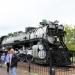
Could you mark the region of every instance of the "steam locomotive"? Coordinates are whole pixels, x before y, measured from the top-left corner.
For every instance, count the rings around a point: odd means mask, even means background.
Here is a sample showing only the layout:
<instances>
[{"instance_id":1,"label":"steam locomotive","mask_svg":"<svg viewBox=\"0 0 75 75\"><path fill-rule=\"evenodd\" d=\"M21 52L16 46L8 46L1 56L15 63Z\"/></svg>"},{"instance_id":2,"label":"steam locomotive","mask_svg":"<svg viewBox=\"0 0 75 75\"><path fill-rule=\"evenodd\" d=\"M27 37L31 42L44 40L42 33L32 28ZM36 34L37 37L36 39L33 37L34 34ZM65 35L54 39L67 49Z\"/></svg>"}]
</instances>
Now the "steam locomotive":
<instances>
[{"instance_id":1,"label":"steam locomotive","mask_svg":"<svg viewBox=\"0 0 75 75\"><path fill-rule=\"evenodd\" d=\"M34 62L38 64L50 64L51 61L53 65L55 65L59 66L63 64L64 65L70 65L71 63L70 59L71 55L69 51L64 42L64 38L65 34L64 27L63 25L59 25L57 21L53 22L49 21L42 21L41 23L40 21L40 26L38 27L27 27L25 32L17 33L16 35L12 36L2 36L0 42L0 44L1 50L5 50L7 47L11 46L15 49L17 54L21 57L21 61L25 61L28 54L32 55L33 57L32 63L33 62ZM50 60L51 59L53 60Z\"/></svg>"}]
</instances>

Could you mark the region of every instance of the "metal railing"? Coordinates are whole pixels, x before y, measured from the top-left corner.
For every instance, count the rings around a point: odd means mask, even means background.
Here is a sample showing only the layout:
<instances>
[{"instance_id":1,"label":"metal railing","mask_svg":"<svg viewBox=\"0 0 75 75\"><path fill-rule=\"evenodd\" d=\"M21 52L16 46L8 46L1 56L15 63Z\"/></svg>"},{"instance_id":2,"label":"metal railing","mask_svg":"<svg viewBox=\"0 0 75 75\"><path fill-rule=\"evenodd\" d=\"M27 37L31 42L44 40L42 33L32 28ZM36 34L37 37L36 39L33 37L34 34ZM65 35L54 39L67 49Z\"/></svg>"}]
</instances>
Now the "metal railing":
<instances>
[{"instance_id":1,"label":"metal railing","mask_svg":"<svg viewBox=\"0 0 75 75\"><path fill-rule=\"evenodd\" d=\"M55 68L55 75L75 75L75 51L71 51L72 55L71 60L70 58L71 62L71 65L68 66L58 67Z\"/></svg>"}]
</instances>

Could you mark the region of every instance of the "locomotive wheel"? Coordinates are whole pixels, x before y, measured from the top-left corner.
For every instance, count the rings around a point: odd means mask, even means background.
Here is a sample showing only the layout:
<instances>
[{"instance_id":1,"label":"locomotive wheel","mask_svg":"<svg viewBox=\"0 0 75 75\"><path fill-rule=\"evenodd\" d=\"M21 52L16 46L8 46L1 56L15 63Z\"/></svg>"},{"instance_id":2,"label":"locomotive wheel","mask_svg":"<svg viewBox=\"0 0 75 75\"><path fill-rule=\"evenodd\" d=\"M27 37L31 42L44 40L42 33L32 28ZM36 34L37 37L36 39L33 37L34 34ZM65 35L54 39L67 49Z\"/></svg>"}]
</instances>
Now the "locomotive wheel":
<instances>
[{"instance_id":1,"label":"locomotive wheel","mask_svg":"<svg viewBox=\"0 0 75 75\"><path fill-rule=\"evenodd\" d=\"M21 54L19 55L20 61L21 62L25 62L26 61L26 57L25 54Z\"/></svg>"}]
</instances>

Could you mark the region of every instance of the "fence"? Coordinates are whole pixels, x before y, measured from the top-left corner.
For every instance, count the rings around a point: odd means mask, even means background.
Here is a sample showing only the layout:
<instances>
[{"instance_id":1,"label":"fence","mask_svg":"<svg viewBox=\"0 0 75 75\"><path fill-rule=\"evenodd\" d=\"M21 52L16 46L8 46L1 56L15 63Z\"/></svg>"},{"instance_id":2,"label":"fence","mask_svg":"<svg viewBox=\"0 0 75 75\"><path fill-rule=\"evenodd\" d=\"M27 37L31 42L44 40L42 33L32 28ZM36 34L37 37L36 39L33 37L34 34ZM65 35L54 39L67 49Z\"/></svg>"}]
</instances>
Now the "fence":
<instances>
[{"instance_id":1,"label":"fence","mask_svg":"<svg viewBox=\"0 0 75 75\"><path fill-rule=\"evenodd\" d=\"M25 71L32 73L35 73L32 75L75 75L75 52L72 51L72 53L71 51L72 55L71 60L72 64L68 66L62 67L49 66L36 64L25 62L20 62L19 65L20 68L25 69Z\"/></svg>"},{"instance_id":2,"label":"fence","mask_svg":"<svg viewBox=\"0 0 75 75\"><path fill-rule=\"evenodd\" d=\"M55 67L55 74L53 75L75 75L75 52L73 51L71 51L72 55L71 60L71 65L67 66L59 67Z\"/></svg>"},{"instance_id":3,"label":"fence","mask_svg":"<svg viewBox=\"0 0 75 75\"><path fill-rule=\"evenodd\" d=\"M75 67L71 66L67 66L69 67L64 67L56 68L55 73L55 75L75 75Z\"/></svg>"},{"instance_id":4,"label":"fence","mask_svg":"<svg viewBox=\"0 0 75 75\"><path fill-rule=\"evenodd\" d=\"M72 64L75 64L75 51L71 51L72 55L71 60Z\"/></svg>"},{"instance_id":5,"label":"fence","mask_svg":"<svg viewBox=\"0 0 75 75\"><path fill-rule=\"evenodd\" d=\"M20 68L26 69L24 70L31 73L35 73L32 75L74 75L75 73L75 52L72 52L72 55L71 60L72 64L68 66L58 67L51 66L50 68L50 66L42 65L41 65L30 63L24 62L26 63L19 63Z\"/></svg>"}]
</instances>

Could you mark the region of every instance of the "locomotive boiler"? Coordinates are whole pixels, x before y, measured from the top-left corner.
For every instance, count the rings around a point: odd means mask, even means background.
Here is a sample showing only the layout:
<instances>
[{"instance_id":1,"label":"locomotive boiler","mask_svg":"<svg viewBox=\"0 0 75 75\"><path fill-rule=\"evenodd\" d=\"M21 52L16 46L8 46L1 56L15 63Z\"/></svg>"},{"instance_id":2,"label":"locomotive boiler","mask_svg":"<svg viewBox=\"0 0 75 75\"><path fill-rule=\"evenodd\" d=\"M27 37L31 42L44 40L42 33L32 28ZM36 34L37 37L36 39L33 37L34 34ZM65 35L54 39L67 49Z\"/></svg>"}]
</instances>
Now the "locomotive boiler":
<instances>
[{"instance_id":1,"label":"locomotive boiler","mask_svg":"<svg viewBox=\"0 0 75 75\"><path fill-rule=\"evenodd\" d=\"M1 39L1 43L0 41L1 47L1 49L4 49L10 46L12 46L16 51L21 58L21 61L26 61L26 56L29 54L33 56L33 62L40 64L50 64L50 60L51 58L49 57L52 57L52 63L53 65L57 65L59 66L63 64L66 65L72 64L71 63L70 59L71 55L68 50L68 49L65 44L63 40L64 40L65 33L64 28L64 26L63 25L59 25L57 22L53 22L47 21L49 22L40 22L40 26L38 27L27 27L25 32L19 33L15 34L17 35L9 36L3 36Z\"/></svg>"}]
</instances>

